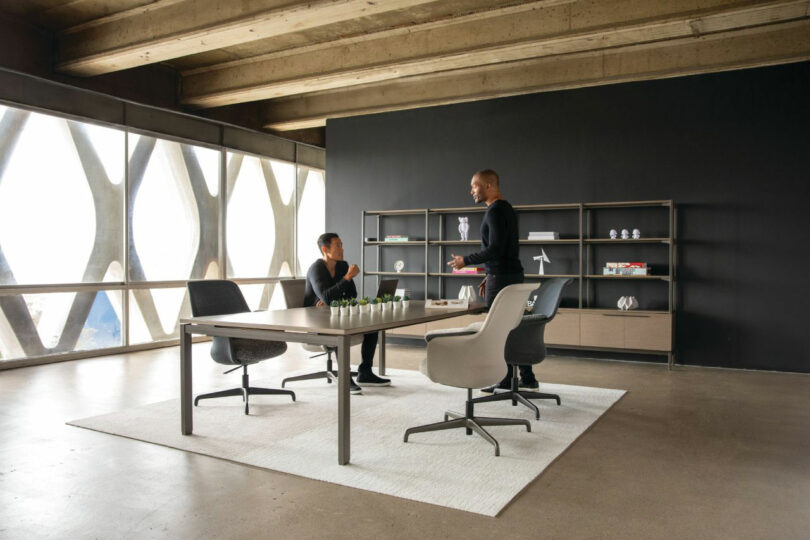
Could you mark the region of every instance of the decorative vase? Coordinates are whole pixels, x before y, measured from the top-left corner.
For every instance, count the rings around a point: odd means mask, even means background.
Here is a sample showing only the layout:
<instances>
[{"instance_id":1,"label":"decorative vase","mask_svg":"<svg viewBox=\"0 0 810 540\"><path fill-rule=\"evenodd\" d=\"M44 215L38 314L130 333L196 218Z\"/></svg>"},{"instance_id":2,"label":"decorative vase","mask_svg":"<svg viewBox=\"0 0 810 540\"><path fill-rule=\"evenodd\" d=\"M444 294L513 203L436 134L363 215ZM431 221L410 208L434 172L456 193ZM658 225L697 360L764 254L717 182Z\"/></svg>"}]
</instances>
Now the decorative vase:
<instances>
[{"instance_id":1,"label":"decorative vase","mask_svg":"<svg viewBox=\"0 0 810 540\"><path fill-rule=\"evenodd\" d=\"M402 307L403 309L407 309L409 307L410 301L411 300L403 300L402 303Z\"/></svg>"},{"instance_id":2,"label":"decorative vase","mask_svg":"<svg viewBox=\"0 0 810 540\"><path fill-rule=\"evenodd\" d=\"M334 316L339 316L340 314L340 308L339 306L335 307L331 307L330 305L331 315Z\"/></svg>"}]
</instances>

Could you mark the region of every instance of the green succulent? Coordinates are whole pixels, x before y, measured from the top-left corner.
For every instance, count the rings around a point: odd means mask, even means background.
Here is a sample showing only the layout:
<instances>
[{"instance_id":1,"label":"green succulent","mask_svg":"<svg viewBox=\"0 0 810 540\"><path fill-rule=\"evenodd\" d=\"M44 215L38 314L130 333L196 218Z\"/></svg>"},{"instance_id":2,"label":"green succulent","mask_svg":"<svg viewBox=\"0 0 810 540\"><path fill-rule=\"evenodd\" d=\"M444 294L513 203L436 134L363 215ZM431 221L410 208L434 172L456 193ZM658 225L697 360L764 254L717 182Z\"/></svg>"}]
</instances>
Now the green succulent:
<instances>
[{"instance_id":1,"label":"green succulent","mask_svg":"<svg viewBox=\"0 0 810 540\"><path fill-rule=\"evenodd\" d=\"M349 304L349 300L347 299L342 299L340 302L340 306L343 307L348 307Z\"/></svg>"},{"instance_id":2,"label":"green succulent","mask_svg":"<svg viewBox=\"0 0 810 540\"><path fill-rule=\"evenodd\" d=\"M392 300L392 296L389 294L385 294L383 297L383 301L386 302L388 302Z\"/></svg>"},{"instance_id":3,"label":"green succulent","mask_svg":"<svg viewBox=\"0 0 810 540\"><path fill-rule=\"evenodd\" d=\"M371 305L375 305L379 304L380 300L379 298L374 298L370 300L370 303Z\"/></svg>"},{"instance_id":4,"label":"green succulent","mask_svg":"<svg viewBox=\"0 0 810 540\"><path fill-rule=\"evenodd\" d=\"M358 301L356 298L352 298L350 301L350 305L353 307L358 305Z\"/></svg>"},{"instance_id":5,"label":"green succulent","mask_svg":"<svg viewBox=\"0 0 810 540\"><path fill-rule=\"evenodd\" d=\"M406 296L403 296L403 301L410 301L410 297L408 295L404 295Z\"/></svg>"},{"instance_id":6,"label":"green succulent","mask_svg":"<svg viewBox=\"0 0 810 540\"><path fill-rule=\"evenodd\" d=\"M367 297L363 297L365 298L361 298L358 302L359 305L364 306L369 304Z\"/></svg>"},{"instance_id":7,"label":"green succulent","mask_svg":"<svg viewBox=\"0 0 810 540\"><path fill-rule=\"evenodd\" d=\"M395 302L399 302L401 301L401 297L397 295L396 294L393 298L394 303Z\"/></svg>"},{"instance_id":8,"label":"green succulent","mask_svg":"<svg viewBox=\"0 0 810 540\"><path fill-rule=\"evenodd\" d=\"M377 298L373 299L377 301L373 303L382 303L383 301L383 299L379 297L375 297Z\"/></svg>"},{"instance_id":9,"label":"green succulent","mask_svg":"<svg viewBox=\"0 0 810 540\"><path fill-rule=\"evenodd\" d=\"M333 300L330 304L331 307L339 307L340 304L339 304L338 300Z\"/></svg>"}]
</instances>

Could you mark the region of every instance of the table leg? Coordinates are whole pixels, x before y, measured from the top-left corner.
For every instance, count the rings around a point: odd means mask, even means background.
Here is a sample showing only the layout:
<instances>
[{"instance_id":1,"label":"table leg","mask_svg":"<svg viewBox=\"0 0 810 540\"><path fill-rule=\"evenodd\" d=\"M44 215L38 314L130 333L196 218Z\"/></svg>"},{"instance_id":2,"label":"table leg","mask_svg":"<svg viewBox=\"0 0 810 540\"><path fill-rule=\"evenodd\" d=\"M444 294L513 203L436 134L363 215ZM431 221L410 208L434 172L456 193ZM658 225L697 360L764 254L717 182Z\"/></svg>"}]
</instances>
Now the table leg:
<instances>
[{"instance_id":1,"label":"table leg","mask_svg":"<svg viewBox=\"0 0 810 540\"><path fill-rule=\"evenodd\" d=\"M350 337L346 336L342 336L339 341L337 358L338 362L338 464L343 465L349 464L350 459L350 370Z\"/></svg>"},{"instance_id":2,"label":"table leg","mask_svg":"<svg viewBox=\"0 0 810 540\"><path fill-rule=\"evenodd\" d=\"M192 344L191 335L188 331L188 325L183 323L180 327L180 362L181 372L180 376L181 404L181 433L185 435L191 434L193 430L192 387Z\"/></svg>"},{"instance_id":3,"label":"table leg","mask_svg":"<svg viewBox=\"0 0 810 540\"><path fill-rule=\"evenodd\" d=\"M385 330L381 330L379 333L379 338L378 342L379 348L379 374L384 377L386 368L385 353L386 347Z\"/></svg>"}]
</instances>

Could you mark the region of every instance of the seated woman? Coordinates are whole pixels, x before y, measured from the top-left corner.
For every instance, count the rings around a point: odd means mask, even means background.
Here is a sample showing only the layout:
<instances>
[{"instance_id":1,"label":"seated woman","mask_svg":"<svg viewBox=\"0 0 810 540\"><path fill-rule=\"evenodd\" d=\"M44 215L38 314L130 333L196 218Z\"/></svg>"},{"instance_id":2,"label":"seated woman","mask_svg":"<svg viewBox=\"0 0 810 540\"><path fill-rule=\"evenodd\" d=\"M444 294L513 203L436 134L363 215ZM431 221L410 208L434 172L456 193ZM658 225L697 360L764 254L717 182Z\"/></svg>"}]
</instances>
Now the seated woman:
<instances>
[{"instance_id":1,"label":"seated woman","mask_svg":"<svg viewBox=\"0 0 810 540\"><path fill-rule=\"evenodd\" d=\"M329 305L331 301L357 297L357 291L353 278L359 274L359 268L356 264L349 265L343 258L343 248L342 241L336 233L324 233L318 239L318 245L323 257L315 261L310 267L307 273L306 288L304 306ZM373 359L378 340L378 332L372 332L364 335L361 352L362 360L358 367L357 384L351 379L350 384L351 393L356 394L360 393L363 386L390 386L390 380L375 375L372 370Z\"/></svg>"}]
</instances>

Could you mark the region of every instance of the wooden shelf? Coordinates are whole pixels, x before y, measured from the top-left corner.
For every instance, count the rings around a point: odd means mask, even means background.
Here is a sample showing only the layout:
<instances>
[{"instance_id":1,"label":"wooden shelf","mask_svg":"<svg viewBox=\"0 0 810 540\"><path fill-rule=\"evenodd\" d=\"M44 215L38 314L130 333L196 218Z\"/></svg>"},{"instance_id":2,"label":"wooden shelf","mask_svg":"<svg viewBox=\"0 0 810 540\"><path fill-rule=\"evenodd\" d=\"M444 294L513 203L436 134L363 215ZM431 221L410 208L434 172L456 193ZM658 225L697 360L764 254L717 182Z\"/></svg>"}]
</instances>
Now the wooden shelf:
<instances>
[{"instance_id":1,"label":"wooden shelf","mask_svg":"<svg viewBox=\"0 0 810 540\"><path fill-rule=\"evenodd\" d=\"M480 245L480 240L469 240L465 241L457 240L433 240L428 243L431 245L469 245L476 246Z\"/></svg>"},{"instance_id":2,"label":"wooden shelf","mask_svg":"<svg viewBox=\"0 0 810 540\"><path fill-rule=\"evenodd\" d=\"M389 272L377 271L364 271L362 275L375 276L417 276L421 277L425 276L425 272L397 272L393 271Z\"/></svg>"},{"instance_id":3,"label":"wooden shelf","mask_svg":"<svg viewBox=\"0 0 810 540\"><path fill-rule=\"evenodd\" d=\"M612 202L583 203L583 209L600 208L617 208L640 207L668 207L672 206L672 200L652 200L650 201L634 201Z\"/></svg>"},{"instance_id":4,"label":"wooden shelf","mask_svg":"<svg viewBox=\"0 0 810 540\"><path fill-rule=\"evenodd\" d=\"M426 242L423 240L416 240L414 241L400 241L396 242L374 241L364 241L364 246L424 246Z\"/></svg>"},{"instance_id":5,"label":"wooden shelf","mask_svg":"<svg viewBox=\"0 0 810 540\"><path fill-rule=\"evenodd\" d=\"M557 239L539 240L535 240L521 239L518 244L525 245L538 245L557 244L561 244L578 245L581 241L578 239Z\"/></svg>"},{"instance_id":6,"label":"wooden shelf","mask_svg":"<svg viewBox=\"0 0 810 540\"><path fill-rule=\"evenodd\" d=\"M471 273L467 274L460 273L442 272L437 273L429 273L428 275L431 277L450 277L455 278L459 277L466 278L481 278L487 275L484 273L479 273L475 274Z\"/></svg>"},{"instance_id":7,"label":"wooden shelf","mask_svg":"<svg viewBox=\"0 0 810 540\"><path fill-rule=\"evenodd\" d=\"M643 244L645 243L650 244L652 243L669 244L671 239L660 237L658 238L623 239L599 238L592 238L584 239L583 242L587 244Z\"/></svg>"},{"instance_id":8,"label":"wooden shelf","mask_svg":"<svg viewBox=\"0 0 810 540\"><path fill-rule=\"evenodd\" d=\"M549 278L558 278L556 277L579 279L581 275L577 274L531 274L524 274L524 278L538 279Z\"/></svg>"},{"instance_id":9,"label":"wooden shelf","mask_svg":"<svg viewBox=\"0 0 810 540\"><path fill-rule=\"evenodd\" d=\"M586 275L585 277L588 279L596 279L629 280L656 280L669 281L671 276L657 275Z\"/></svg>"},{"instance_id":10,"label":"wooden shelf","mask_svg":"<svg viewBox=\"0 0 810 540\"><path fill-rule=\"evenodd\" d=\"M365 211L366 215L425 215L425 209L404 209L402 210L371 210Z\"/></svg>"}]
</instances>

